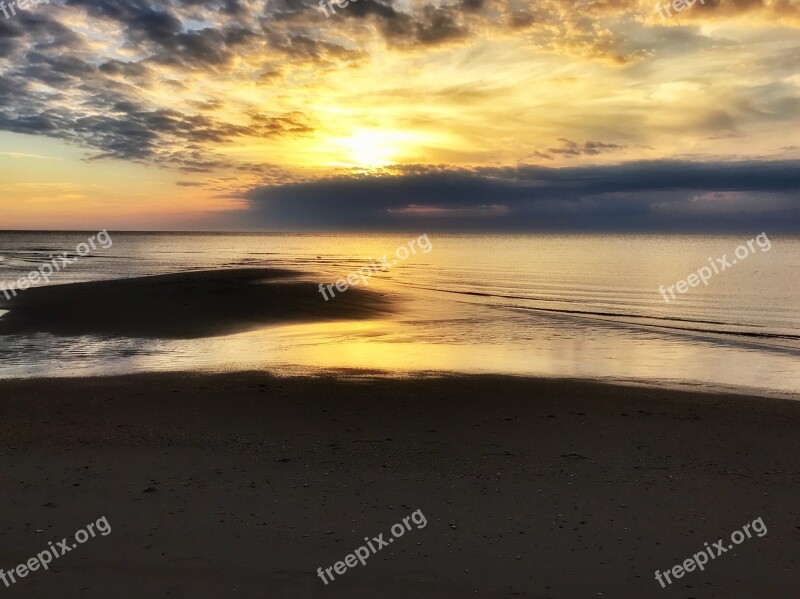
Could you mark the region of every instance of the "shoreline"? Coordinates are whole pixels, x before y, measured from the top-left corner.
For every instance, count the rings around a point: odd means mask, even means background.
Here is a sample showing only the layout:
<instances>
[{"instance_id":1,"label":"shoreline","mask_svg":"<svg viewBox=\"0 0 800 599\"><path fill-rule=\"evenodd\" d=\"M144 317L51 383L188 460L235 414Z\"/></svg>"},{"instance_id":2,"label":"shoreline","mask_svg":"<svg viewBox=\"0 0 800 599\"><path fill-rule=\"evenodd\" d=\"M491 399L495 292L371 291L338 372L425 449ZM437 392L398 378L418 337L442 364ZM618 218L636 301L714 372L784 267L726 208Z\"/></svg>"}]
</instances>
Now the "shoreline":
<instances>
[{"instance_id":1,"label":"shoreline","mask_svg":"<svg viewBox=\"0 0 800 599\"><path fill-rule=\"evenodd\" d=\"M256 372L209 375L182 373L75 379L0 380L0 450L7 463L0 500L1 512L16 515L5 524L0 566L7 569L37 554L48 540L58 539L105 515L113 531L57 561L57 569L34 573L14 585L16 595L78 594L87 597L155 595L159 596L324 597L447 598L511 596L562 598L578 596L633 597L650 596L793 599L800 582L800 502L799 403L789 400L616 386L596 383L482 375L399 379L358 378L282 377ZM662 590L653 573L664 570L759 517L768 530ZM429 523L324 586L315 569L330 566L416 510L421 510Z\"/></svg>"},{"instance_id":2,"label":"shoreline","mask_svg":"<svg viewBox=\"0 0 800 599\"><path fill-rule=\"evenodd\" d=\"M494 377L521 380L531 383L555 383L595 385L600 387L685 393L700 396L717 396L736 397L744 399L799 402L800 393L783 392L736 386L712 387L703 382L691 381L681 382L673 380L658 381L611 378L583 378L564 376L533 375L509 372L433 370L415 371L395 371L361 368L312 368L306 365L288 364L277 364L265 370L252 369L230 370L211 368L164 370L152 370L145 372L123 372L100 375L92 374L84 376L59 375L53 376L0 376L0 385L5 382L16 381L34 382L40 380L50 381L109 380L134 377L167 376L213 377L228 376L266 376L278 379L330 379L372 381L370 382L445 379L458 379Z\"/></svg>"}]
</instances>

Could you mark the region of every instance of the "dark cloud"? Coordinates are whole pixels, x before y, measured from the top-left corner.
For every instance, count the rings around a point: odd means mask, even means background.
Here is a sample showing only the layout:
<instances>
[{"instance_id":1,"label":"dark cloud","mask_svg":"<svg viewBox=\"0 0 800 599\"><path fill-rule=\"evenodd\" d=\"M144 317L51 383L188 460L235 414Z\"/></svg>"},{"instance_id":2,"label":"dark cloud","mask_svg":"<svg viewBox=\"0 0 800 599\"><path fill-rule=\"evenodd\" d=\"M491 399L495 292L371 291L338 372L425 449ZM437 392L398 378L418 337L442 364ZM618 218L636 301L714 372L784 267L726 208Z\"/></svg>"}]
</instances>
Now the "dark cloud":
<instances>
[{"instance_id":1,"label":"dark cloud","mask_svg":"<svg viewBox=\"0 0 800 599\"><path fill-rule=\"evenodd\" d=\"M464 24L465 8L458 6L440 6L426 5L418 12L399 12L392 4L380 2L379 0L357 0L340 11L348 17L358 19L373 18L377 21L379 29L386 40L393 45L406 47L417 45L421 47L438 45L467 38L469 34L469 28ZM474 3L473 10L477 10L483 5Z\"/></svg>"},{"instance_id":2,"label":"dark cloud","mask_svg":"<svg viewBox=\"0 0 800 599\"><path fill-rule=\"evenodd\" d=\"M118 76L127 79L133 79L142 82L152 77L152 71L143 64L132 62L124 62L117 60L111 60L101 64L98 69L103 73L110 76Z\"/></svg>"},{"instance_id":3,"label":"dark cloud","mask_svg":"<svg viewBox=\"0 0 800 599\"><path fill-rule=\"evenodd\" d=\"M280 50L287 56L291 58L300 58L311 59L316 62L328 57L337 58L355 58L361 55L360 52L347 49L338 44L323 41L314 39L306 35L297 34L287 36L279 42L272 44L275 48Z\"/></svg>"},{"instance_id":4,"label":"dark cloud","mask_svg":"<svg viewBox=\"0 0 800 599\"><path fill-rule=\"evenodd\" d=\"M180 181L175 184L180 187L202 187L206 184L200 182L184 181Z\"/></svg>"},{"instance_id":5,"label":"dark cloud","mask_svg":"<svg viewBox=\"0 0 800 599\"><path fill-rule=\"evenodd\" d=\"M479 10L483 8L486 4L485 0L460 0L461 7L467 10Z\"/></svg>"},{"instance_id":6,"label":"dark cloud","mask_svg":"<svg viewBox=\"0 0 800 599\"><path fill-rule=\"evenodd\" d=\"M223 102L217 99L209 99L207 100L198 100L190 101L191 105L201 110L207 111L211 111L220 109L224 106Z\"/></svg>"},{"instance_id":7,"label":"dark cloud","mask_svg":"<svg viewBox=\"0 0 800 599\"><path fill-rule=\"evenodd\" d=\"M389 20L397 19L401 18L408 21L409 17L395 10L393 6L389 3L385 3L378 0L357 0L346 7L348 17L363 18L373 15Z\"/></svg>"},{"instance_id":8,"label":"dark cloud","mask_svg":"<svg viewBox=\"0 0 800 599\"><path fill-rule=\"evenodd\" d=\"M188 31L183 20L187 10L226 10L229 15L241 15L241 5L234 2L220 3L190 2L166 3L158 10L143 2L70 0L62 10L85 10L90 18L115 22L121 26L121 39L136 48L138 58L126 61L101 55L84 37L52 19L47 13L20 12L12 25L0 21L0 46L9 52L0 69L0 130L58 138L94 151L91 160L107 158L147 162L191 172L208 172L215 169L234 167L237 163L222 159L213 148L243 137L266 138L283 135L306 135L314 129L300 112L251 113L243 122L238 115L236 125L202 113L223 107L222 101L214 98L189 104L186 109L156 106L146 100L141 91L157 86L187 87L179 77L167 78L156 70L159 64L170 64L180 72L227 65L237 47L251 42L255 35L251 29L235 21ZM336 49L322 44L320 52L330 56Z\"/></svg>"},{"instance_id":9,"label":"dark cloud","mask_svg":"<svg viewBox=\"0 0 800 599\"><path fill-rule=\"evenodd\" d=\"M453 9L448 9L430 6L426 6L423 13L424 19L417 26L417 39L421 42L428 45L438 44L447 41L460 39L466 37L468 32L467 28L459 24L457 15Z\"/></svg>"},{"instance_id":10,"label":"dark cloud","mask_svg":"<svg viewBox=\"0 0 800 599\"><path fill-rule=\"evenodd\" d=\"M587 156L594 156L610 152L614 152L623 150L628 146L596 141L585 141L580 143L566 138L559 138L560 147L553 147L549 148L545 151L540 151L534 152L534 156L547 159L552 160L554 156L574 157Z\"/></svg>"},{"instance_id":11,"label":"dark cloud","mask_svg":"<svg viewBox=\"0 0 800 599\"><path fill-rule=\"evenodd\" d=\"M238 225L258 228L312 230L340 229L349 230L564 230L706 231L747 230L800 231L800 162L769 162L705 163L667 161L608 166L556 168L534 166L456 171L415 167L400 175L347 177L257 189L248 194L251 204L246 221Z\"/></svg>"},{"instance_id":12,"label":"dark cloud","mask_svg":"<svg viewBox=\"0 0 800 599\"><path fill-rule=\"evenodd\" d=\"M90 17L97 18L107 18L120 21L130 19L135 16L150 10L149 4L145 1L139 0L124 1L120 0L66 0L66 6L76 6L84 8Z\"/></svg>"},{"instance_id":13,"label":"dark cloud","mask_svg":"<svg viewBox=\"0 0 800 599\"><path fill-rule=\"evenodd\" d=\"M182 30L182 25L180 20L169 12L148 9L134 15L126 21L129 29L128 36L130 41L137 42L148 40L166 47L174 47L176 38Z\"/></svg>"},{"instance_id":14,"label":"dark cloud","mask_svg":"<svg viewBox=\"0 0 800 599\"><path fill-rule=\"evenodd\" d=\"M507 18L510 26L515 29L520 28L527 28L534 24L535 18L531 12L523 9L524 10L516 10L510 13Z\"/></svg>"},{"instance_id":15,"label":"dark cloud","mask_svg":"<svg viewBox=\"0 0 800 599\"><path fill-rule=\"evenodd\" d=\"M0 129L27 134L41 134L66 140L99 151L92 159L112 158L155 163L194 172L205 172L233 165L216 157L207 145L228 143L234 139L247 136L259 138L306 134L314 130L304 122L302 113L294 112L278 115L251 114L247 125L234 125L198 114L187 114L171 109L148 109L143 105L112 93L97 93L88 106L57 110L46 108L46 102L9 109L0 109ZM0 97L3 97L3 79L0 79ZM50 80L51 85L62 81Z\"/></svg>"},{"instance_id":16,"label":"dark cloud","mask_svg":"<svg viewBox=\"0 0 800 599\"><path fill-rule=\"evenodd\" d=\"M19 46L21 39L24 35L23 30L15 22L8 22L4 20L0 20L0 56L4 56L12 54Z\"/></svg>"},{"instance_id":17,"label":"dark cloud","mask_svg":"<svg viewBox=\"0 0 800 599\"><path fill-rule=\"evenodd\" d=\"M192 71L225 66L230 64L240 49L259 42L263 31L254 29L257 25L257 15L249 12L242 3L234 1L168 1L155 5L137 0L130 2L123 0L68 0L67 5L78 9L85 10L90 18L116 22L122 29L122 36L130 47L136 48L137 52L149 54L148 60L157 64L168 65ZM214 24L201 28L196 28L196 22L208 22Z\"/></svg>"}]
</instances>

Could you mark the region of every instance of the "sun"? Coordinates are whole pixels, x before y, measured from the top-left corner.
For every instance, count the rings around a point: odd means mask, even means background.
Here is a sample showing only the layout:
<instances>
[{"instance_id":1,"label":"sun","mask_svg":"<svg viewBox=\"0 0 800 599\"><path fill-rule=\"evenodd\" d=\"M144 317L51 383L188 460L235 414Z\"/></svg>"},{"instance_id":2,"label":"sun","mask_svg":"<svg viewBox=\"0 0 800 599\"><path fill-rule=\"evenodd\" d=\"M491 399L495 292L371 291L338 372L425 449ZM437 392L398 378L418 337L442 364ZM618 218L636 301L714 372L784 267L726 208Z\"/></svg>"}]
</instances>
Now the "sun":
<instances>
[{"instance_id":1,"label":"sun","mask_svg":"<svg viewBox=\"0 0 800 599\"><path fill-rule=\"evenodd\" d=\"M452 136L421 130L384 129L360 127L350 130L347 135L329 136L316 146L316 154L326 158L318 164L330 167L340 167L370 170L375 170L402 164L415 164L430 160L437 148L448 147L453 141Z\"/></svg>"},{"instance_id":2,"label":"sun","mask_svg":"<svg viewBox=\"0 0 800 599\"><path fill-rule=\"evenodd\" d=\"M393 163L395 157L398 153L397 142L397 136L379 130L361 129L353 132L350 136L334 139L332 145L337 146L340 155L339 162L344 165L352 167L373 168L379 168L387 166Z\"/></svg>"}]
</instances>

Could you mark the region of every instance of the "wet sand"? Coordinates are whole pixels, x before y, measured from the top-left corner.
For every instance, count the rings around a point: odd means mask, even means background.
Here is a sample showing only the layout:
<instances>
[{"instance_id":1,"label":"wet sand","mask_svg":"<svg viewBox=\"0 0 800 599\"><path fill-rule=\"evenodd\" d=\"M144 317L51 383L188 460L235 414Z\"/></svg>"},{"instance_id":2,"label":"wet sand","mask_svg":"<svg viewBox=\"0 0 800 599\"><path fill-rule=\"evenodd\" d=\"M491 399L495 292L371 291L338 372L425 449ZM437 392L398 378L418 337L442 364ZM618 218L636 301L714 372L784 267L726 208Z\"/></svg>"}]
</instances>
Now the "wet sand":
<instances>
[{"instance_id":1,"label":"wet sand","mask_svg":"<svg viewBox=\"0 0 800 599\"><path fill-rule=\"evenodd\" d=\"M369 318L386 312L388 301L380 295L362 288L352 288L328 301L324 300L315 283L301 280L309 274L279 269L250 268L246 269L209 270L146 277L39 287L21 291L8 300L0 294L0 309L10 310L0 320L0 335L43 332L66 336L93 335L186 339L230 334L254 329L265 324Z\"/></svg>"},{"instance_id":2,"label":"wet sand","mask_svg":"<svg viewBox=\"0 0 800 599\"><path fill-rule=\"evenodd\" d=\"M0 381L0 514L0 567L7 570L104 515L112 527L111 535L94 538L5 590L9 597L90 597L428 598L501 597L552 598L599 597L751 598L796 599L800 584L800 402L611 386L595 383L486 376L402 380L367 377L276 378L260 373L205 375L183 373L90 379ZM364 543L364 537L375 537L418 509L429 521L325 586L316 569L330 567ZM668 569L760 517L769 533L748 540L662 590L653 571Z\"/></svg>"}]
</instances>

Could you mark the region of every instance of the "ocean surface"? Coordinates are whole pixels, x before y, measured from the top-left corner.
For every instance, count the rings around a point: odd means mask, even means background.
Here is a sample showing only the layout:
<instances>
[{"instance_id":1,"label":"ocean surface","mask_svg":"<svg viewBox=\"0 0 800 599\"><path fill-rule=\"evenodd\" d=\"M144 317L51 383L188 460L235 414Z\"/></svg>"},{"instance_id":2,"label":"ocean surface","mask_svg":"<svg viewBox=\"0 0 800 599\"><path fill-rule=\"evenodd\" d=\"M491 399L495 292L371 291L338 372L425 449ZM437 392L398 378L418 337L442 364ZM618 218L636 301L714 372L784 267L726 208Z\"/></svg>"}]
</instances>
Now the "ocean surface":
<instances>
[{"instance_id":1,"label":"ocean surface","mask_svg":"<svg viewBox=\"0 0 800 599\"><path fill-rule=\"evenodd\" d=\"M108 250L99 248L52 277L50 284L133 277L202 269L254 267L283 267L302 271L311 282L330 283L387 255L391 267L371 278L369 287L397 299L397 311L383 319L267 326L247 333L193 340L162 340L84 336L63 338L45 334L0 337L0 377L82 376L172 370L268 370L276 373L313 374L341 368L377 370L400 376L432 372L486 372L591 379L720 390L735 389L800 398L800 238L779 236L765 238L769 243L746 245L762 231L735 236L615 235L426 235L430 243L404 259L395 250L424 234L173 234L111 233L113 244ZM71 251L93 233L0 233L0 283L8 285L60 252ZM730 265L707 280L666 303L658 288L672 285L725 255ZM739 260L735 252L741 245L748 254Z\"/></svg>"}]
</instances>

